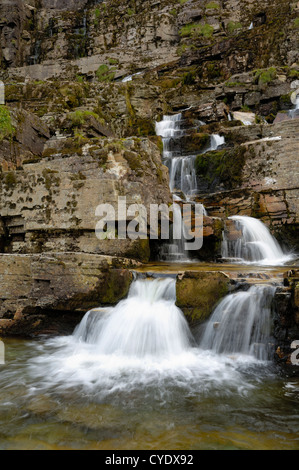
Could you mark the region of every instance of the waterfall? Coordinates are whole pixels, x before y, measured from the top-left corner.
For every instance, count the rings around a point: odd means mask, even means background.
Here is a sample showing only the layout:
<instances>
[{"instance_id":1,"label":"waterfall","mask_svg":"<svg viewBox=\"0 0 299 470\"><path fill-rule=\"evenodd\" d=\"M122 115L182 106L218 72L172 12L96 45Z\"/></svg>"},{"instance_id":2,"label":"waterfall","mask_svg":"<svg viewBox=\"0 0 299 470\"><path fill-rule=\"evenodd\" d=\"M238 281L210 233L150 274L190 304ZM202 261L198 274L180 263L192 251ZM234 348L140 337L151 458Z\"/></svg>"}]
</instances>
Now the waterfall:
<instances>
[{"instance_id":1,"label":"waterfall","mask_svg":"<svg viewBox=\"0 0 299 470\"><path fill-rule=\"evenodd\" d=\"M208 150L209 151L217 150L218 148L219 147L225 143L225 139L224 137L217 134L214 134L211 136L210 147Z\"/></svg>"},{"instance_id":2,"label":"waterfall","mask_svg":"<svg viewBox=\"0 0 299 470\"><path fill-rule=\"evenodd\" d=\"M216 309L208 322L201 341L197 344L184 315L176 305L176 279L167 277L158 279L146 278L133 281L127 298L121 301L114 307L93 309L86 313L72 335L47 339L44 346L37 345L37 352L28 364L26 375L32 384L31 393L46 393L54 390L56 395L60 393L79 393L81 397L94 397L98 403L120 402L132 404L136 401L142 405L145 399L156 399L162 404L176 393L178 397L199 395L204 396L210 389L213 393L242 393L253 386L246 374L248 366L260 364L260 360L266 358L267 346L269 340L272 287L254 286L248 291L226 296Z\"/></svg>"},{"instance_id":3,"label":"waterfall","mask_svg":"<svg viewBox=\"0 0 299 470\"><path fill-rule=\"evenodd\" d=\"M135 357L139 359L145 357L155 358L164 357L168 358L174 355L178 355L191 348L191 334L186 320L181 311L175 304L176 296L175 279L167 278L166 279L138 280L132 283L128 298L122 301L115 307L103 313L96 311L89 311L73 335L78 340L93 344L98 354L108 355L112 354Z\"/></svg>"},{"instance_id":4,"label":"waterfall","mask_svg":"<svg viewBox=\"0 0 299 470\"><path fill-rule=\"evenodd\" d=\"M293 120L299 113L299 94L296 98L295 107L291 110L290 110L288 114L289 114L289 115Z\"/></svg>"},{"instance_id":5,"label":"waterfall","mask_svg":"<svg viewBox=\"0 0 299 470\"><path fill-rule=\"evenodd\" d=\"M156 134L162 137L163 143L163 159L169 170L170 189L172 192L176 191L181 191L186 199L188 199L197 192L198 188L196 175L194 169L194 164L197 154L193 155L184 155L180 145L180 138L186 135L185 122L181 113L171 116L164 116L162 121L156 123ZM210 140L210 145L203 151L206 152L215 150L226 142L223 136L212 134ZM204 121L199 124L204 125Z\"/></svg>"},{"instance_id":6,"label":"waterfall","mask_svg":"<svg viewBox=\"0 0 299 470\"><path fill-rule=\"evenodd\" d=\"M34 50L33 54L30 58L30 65L35 65L39 63L40 61L41 53L41 49L42 41L39 39L37 39L34 45Z\"/></svg>"},{"instance_id":7,"label":"waterfall","mask_svg":"<svg viewBox=\"0 0 299 470\"><path fill-rule=\"evenodd\" d=\"M133 80L133 77L140 75L144 72L142 71L140 71L131 75L129 75L123 78L122 81L124 83L128 82Z\"/></svg>"},{"instance_id":8,"label":"waterfall","mask_svg":"<svg viewBox=\"0 0 299 470\"><path fill-rule=\"evenodd\" d=\"M211 350L218 354L231 354L238 353L255 357L260 360L269 360L269 343L271 332L271 315L272 303L276 288L269 285L255 285L245 292L242 291L226 296L215 309L206 326L200 345L203 349Z\"/></svg>"},{"instance_id":9,"label":"waterfall","mask_svg":"<svg viewBox=\"0 0 299 470\"><path fill-rule=\"evenodd\" d=\"M163 145L163 160L169 171L169 184L170 190L174 195L174 210L180 210L175 202L179 197L174 193L178 190L186 201L192 202L192 196L198 192L197 180L194 165L197 154L193 155L184 155L181 146L180 140L191 128L186 129L186 123L181 112L174 115L165 115L161 121L156 123L156 134L162 137ZM182 221L182 239L176 240L172 238L168 244L164 244L160 251L160 259L167 261L190 261L188 253L184 248L184 225ZM216 150L217 148L225 143L225 138L213 133L210 139L210 144L204 151ZM206 217L207 211L202 204L202 212ZM199 124L204 125L204 121Z\"/></svg>"},{"instance_id":10,"label":"waterfall","mask_svg":"<svg viewBox=\"0 0 299 470\"><path fill-rule=\"evenodd\" d=\"M191 191L196 183L194 181L195 176L192 171L193 166L191 164L188 157L182 157L180 147L176 140L183 136L185 132L181 127L183 122L182 113L171 116L163 116L163 120L156 123L156 134L162 137L163 145L163 160L169 171L169 186L172 193L174 193L175 189L180 189L183 193ZM172 205L177 216L181 217L181 239L175 239L172 235L168 243L164 243L160 250L159 258L163 260L173 262L185 262L189 260L188 254L184 247L184 230L182 217L178 214L181 210L180 207L175 201L179 199L175 194L173 197L174 204ZM185 173L186 167L189 170Z\"/></svg>"},{"instance_id":11,"label":"waterfall","mask_svg":"<svg viewBox=\"0 0 299 470\"><path fill-rule=\"evenodd\" d=\"M173 193L175 190L180 191L184 194L186 199L197 191L197 183L194 168L194 162L196 155L187 156L183 155L180 143L180 138L186 135L186 129L184 129L185 122L181 113L171 116L164 116L162 121L156 123L156 134L162 137L163 143L163 159L165 164L169 170L170 189Z\"/></svg>"},{"instance_id":12,"label":"waterfall","mask_svg":"<svg viewBox=\"0 0 299 470\"><path fill-rule=\"evenodd\" d=\"M230 241L225 230L223 234L222 251L222 258L232 258L240 261L243 263L256 263L264 265L281 265L292 259L292 255L284 253L276 239L272 235L269 230L260 220L246 216L233 216L228 219L236 221L236 229L241 232L241 237Z\"/></svg>"}]
</instances>

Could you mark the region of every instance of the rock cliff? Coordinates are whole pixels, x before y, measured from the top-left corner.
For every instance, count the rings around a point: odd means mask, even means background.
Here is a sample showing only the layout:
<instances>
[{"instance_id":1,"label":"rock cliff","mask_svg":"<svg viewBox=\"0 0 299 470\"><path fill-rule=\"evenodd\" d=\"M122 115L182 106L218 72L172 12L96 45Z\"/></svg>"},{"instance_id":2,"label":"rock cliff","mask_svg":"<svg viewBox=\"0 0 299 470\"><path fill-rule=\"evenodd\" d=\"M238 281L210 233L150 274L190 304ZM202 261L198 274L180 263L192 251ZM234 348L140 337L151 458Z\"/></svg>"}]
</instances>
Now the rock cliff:
<instances>
[{"instance_id":1,"label":"rock cliff","mask_svg":"<svg viewBox=\"0 0 299 470\"><path fill-rule=\"evenodd\" d=\"M115 205L119 196L127 196L127 204L142 203L148 209L150 204L171 204L167 169L161 161L162 143L155 131L155 122L161 120L163 115L182 112L190 131L183 145L186 152L197 156L195 163L199 191L195 200L204 203L209 215L204 220L204 245L198 257L211 261L219 260L222 232L226 218L231 215L249 215L262 219L285 246L298 250L298 186L299 116L294 108L299 87L298 44L299 30L297 1L263 0L157 0L106 0L0 0L0 78L5 84L5 104L0 105L0 271L6 273L8 269L32 270L40 258L43 267L46 254L79 257L89 266L91 254L113 259L112 268L120 263L145 262L154 257L155 247L148 240L97 239L95 209L101 202ZM202 154L202 141L215 133L225 137L225 144L217 150ZM12 292L8 315L6 297L1 296L1 315L12 321L21 299ZM26 289L26 309L35 312L36 304ZM40 309L55 311L59 296ZM88 277L85 281L93 290L93 279ZM7 254L12 263L7 267ZM65 289L73 291L66 282Z\"/></svg>"}]
</instances>

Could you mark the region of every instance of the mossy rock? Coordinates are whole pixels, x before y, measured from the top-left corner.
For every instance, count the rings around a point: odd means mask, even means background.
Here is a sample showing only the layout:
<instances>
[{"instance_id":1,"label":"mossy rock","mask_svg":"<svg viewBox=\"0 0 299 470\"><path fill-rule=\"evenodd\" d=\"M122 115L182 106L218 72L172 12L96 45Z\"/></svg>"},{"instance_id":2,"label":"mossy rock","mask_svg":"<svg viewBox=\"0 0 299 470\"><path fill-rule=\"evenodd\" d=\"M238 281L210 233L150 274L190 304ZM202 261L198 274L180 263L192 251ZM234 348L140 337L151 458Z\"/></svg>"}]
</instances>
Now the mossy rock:
<instances>
[{"instance_id":1,"label":"mossy rock","mask_svg":"<svg viewBox=\"0 0 299 470\"><path fill-rule=\"evenodd\" d=\"M9 109L5 106L0 104L0 142L6 138L11 138L13 135L15 131L14 126L13 128L11 116Z\"/></svg>"},{"instance_id":2,"label":"mossy rock","mask_svg":"<svg viewBox=\"0 0 299 470\"><path fill-rule=\"evenodd\" d=\"M184 148L185 151L189 153L197 153L204 149L209 143L210 141L210 136L209 134L201 133L195 133L182 139L182 144Z\"/></svg>"},{"instance_id":3,"label":"mossy rock","mask_svg":"<svg viewBox=\"0 0 299 470\"><path fill-rule=\"evenodd\" d=\"M135 114L128 119L128 124L124 134L125 137L135 136L142 137L154 136L156 135L154 122L150 119L143 118L139 118Z\"/></svg>"},{"instance_id":4,"label":"mossy rock","mask_svg":"<svg viewBox=\"0 0 299 470\"><path fill-rule=\"evenodd\" d=\"M140 261L144 263L148 262L150 258L150 246L149 239L137 239L130 250L126 253L126 257Z\"/></svg>"},{"instance_id":5,"label":"mossy rock","mask_svg":"<svg viewBox=\"0 0 299 470\"><path fill-rule=\"evenodd\" d=\"M130 286L133 280L133 274L129 270L119 269L109 269L105 275L105 282L100 285L98 293L99 295L99 303L103 305L113 305L117 304L120 300L126 297L129 291Z\"/></svg>"},{"instance_id":6,"label":"mossy rock","mask_svg":"<svg viewBox=\"0 0 299 470\"><path fill-rule=\"evenodd\" d=\"M245 163L245 158L246 148L239 146L232 149L226 149L217 151L213 151L198 155L195 160L195 168L197 176L204 182L209 190L215 190L217 186L221 184L227 189L233 189L239 186L241 181L243 168Z\"/></svg>"},{"instance_id":7,"label":"mossy rock","mask_svg":"<svg viewBox=\"0 0 299 470\"><path fill-rule=\"evenodd\" d=\"M229 293L230 280L227 275L221 272L191 272L186 271L183 275L179 275L176 284L176 305L182 310L191 326L194 326L207 320L220 300Z\"/></svg>"}]
</instances>

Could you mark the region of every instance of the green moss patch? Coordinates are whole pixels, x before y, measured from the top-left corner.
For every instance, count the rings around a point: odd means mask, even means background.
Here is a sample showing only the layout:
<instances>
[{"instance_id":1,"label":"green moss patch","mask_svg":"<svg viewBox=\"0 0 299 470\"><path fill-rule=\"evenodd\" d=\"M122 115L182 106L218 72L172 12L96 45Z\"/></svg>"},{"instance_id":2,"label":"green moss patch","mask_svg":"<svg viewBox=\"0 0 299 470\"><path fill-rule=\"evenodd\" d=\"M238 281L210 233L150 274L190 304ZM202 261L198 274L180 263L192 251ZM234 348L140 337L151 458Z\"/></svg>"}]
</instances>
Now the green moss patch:
<instances>
[{"instance_id":1,"label":"green moss patch","mask_svg":"<svg viewBox=\"0 0 299 470\"><path fill-rule=\"evenodd\" d=\"M105 64L101 64L103 65L100 65L96 72L96 76L99 82L109 82L113 81L115 76L115 72L114 68L112 68Z\"/></svg>"},{"instance_id":2,"label":"green moss patch","mask_svg":"<svg viewBox=\"0 0 299 470\"><path fill-rule=\"evenodd\" d=\"M228 33L232 34L242 29L243 27L241 23L240 22L236 22L230 21L227 25L227 29Z\"/></svg>"},{"instance_id":3,"label":"green moss patch","mask_svg":"<svg viewBox=\"0 0 299 470\"><path fill-rule=\"evenodd\" d=\"M202 179L210 189L214 189L217 185L222 184L227 189L233 189L240 185L242 172L245 162L245 155L246 149L243 147L239 146L233 149L208 152L197 156L195 162L196 175Z\"/></svg>"},{"instance_id":4,"label":"green moss patch","mask_svg":"<svg viewBox=\"0 0 299 470\"><path fill-rule=\"evenodd\" d=\"M15 131L15 130L12 124L11 115L9 110L6 106L2 105L0 107L0 141L2 141L6 138L8 138L12 137Z\"/></svg>"},{"instance_id":5,"label":"green moss patch","mask_svg":"<svg viewBox=\"0 0 299 470\"><path fill-rule=\"evenodd\" d=\"M202 36L206 38L211 38L213 34L214 30L213 26L212 26L208 24L201 24L191 23L186 25L185 25L180 29L179 33L182 38L187 37L193 37L191 38Z\"/></svg>"},{"instance_id":6,"label":"green moss patch","mask_svg":"<svg viewBox=\"0 0 299 470\"><path fill-rule=\"evenodd\" d=\"M216 9L214 10L218 9L216 10L220 9L220 7L219 3L213 1L209 2L206 6L206 9Z\"/></svg>"},{"instance_id":7,"label":"green moss patch","mask_svg":"<svg viewBox=\"0 0 299 470\"><path fill-rule=\"evenodd\" d=\"M275 67L270 67L270 68L262 70L256 70L255 74L255 78L260 86L261 85L267 84L271 82L277 78L277 71Z\"/></svg>"}]
</instances>

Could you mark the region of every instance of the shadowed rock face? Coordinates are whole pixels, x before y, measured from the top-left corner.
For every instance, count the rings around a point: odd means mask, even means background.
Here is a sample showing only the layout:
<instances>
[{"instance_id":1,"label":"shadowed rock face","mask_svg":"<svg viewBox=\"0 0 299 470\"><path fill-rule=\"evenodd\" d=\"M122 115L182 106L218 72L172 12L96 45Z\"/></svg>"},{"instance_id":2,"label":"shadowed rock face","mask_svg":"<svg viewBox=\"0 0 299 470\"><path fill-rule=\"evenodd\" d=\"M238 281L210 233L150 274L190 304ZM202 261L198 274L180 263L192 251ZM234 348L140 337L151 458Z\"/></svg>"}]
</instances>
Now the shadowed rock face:
<instances>
[{"instance_id":1,"label":"shadowed rock face","mask_svg":"<svg viewBox=\"0 0 299 470\"><path fill-rule=\"evenodd\" d=\"M1 297L0 330L1 335L53 333L63 333L67 327L70 331L80 320L86 311L100 305L112 305L116 303L127 295L133 276L128 268L137 266L137 263L127 260L119 260L113 257L75 253L54 253L45 255L37 255L1 256L0 261L2 293Z\"/></svg>"}]
</instances>

